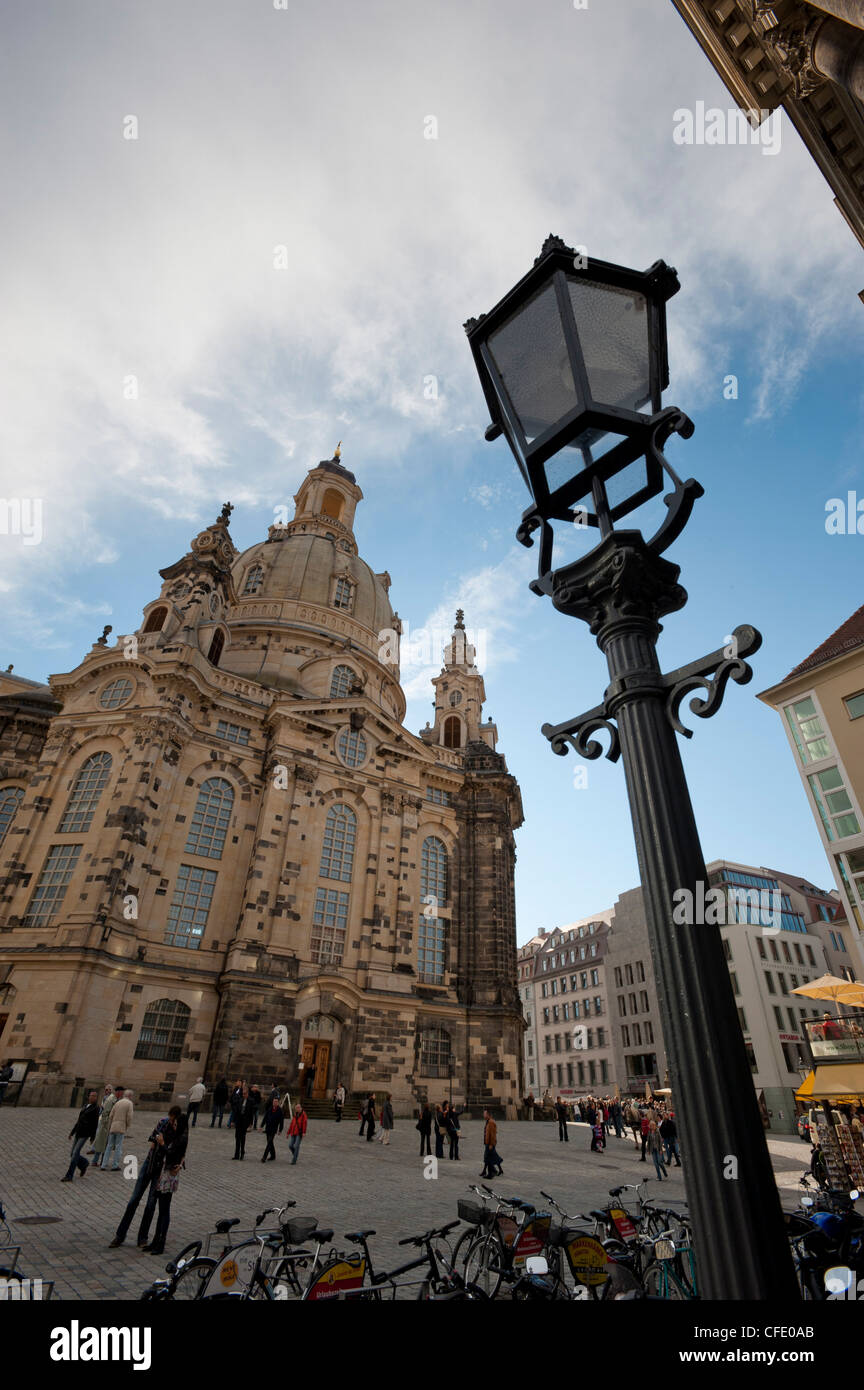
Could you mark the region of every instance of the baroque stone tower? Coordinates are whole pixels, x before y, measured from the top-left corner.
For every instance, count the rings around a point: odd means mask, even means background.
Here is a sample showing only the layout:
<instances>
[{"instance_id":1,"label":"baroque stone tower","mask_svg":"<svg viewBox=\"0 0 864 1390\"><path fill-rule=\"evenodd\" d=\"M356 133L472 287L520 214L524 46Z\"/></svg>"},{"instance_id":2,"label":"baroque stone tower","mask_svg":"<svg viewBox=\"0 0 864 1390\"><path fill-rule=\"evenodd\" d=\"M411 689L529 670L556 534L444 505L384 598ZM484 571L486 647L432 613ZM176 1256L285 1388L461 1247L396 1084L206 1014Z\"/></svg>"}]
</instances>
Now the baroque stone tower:
<instances>
[{"instance_id":1,"label":"baroque stone tower","mask_svg":"<svg viewBox=\"0 0 864 1390\"><path fill-rule=\"evenodd\" d=\"M402 626L389 601L390 575L374 572L359 556L352 523L362 492L337 453L308 473L295 496L295 512L269 528L267 538L240 554L230 536L230 505L169 568L137 631L109 646L104 633L77 668L42 685L0 675L0 1053L29 1064L24 1103L68 1103L72 1090L107 1080L124 1080L144 1103L161 1104L203 1075L299 1088L324 1101L341 1079L350 1091L391 1091L397 1113L411 1114L422 1097L452 1093L461 1103L507 1111L519 1097L523 1024L516 986L513 831L523 822L519 789L496 748L496 727L482 721L484 687L460 612L435 681L435 725L418 737L407 730L397 654L384 648Z\"/></svg>"}]
</instances>

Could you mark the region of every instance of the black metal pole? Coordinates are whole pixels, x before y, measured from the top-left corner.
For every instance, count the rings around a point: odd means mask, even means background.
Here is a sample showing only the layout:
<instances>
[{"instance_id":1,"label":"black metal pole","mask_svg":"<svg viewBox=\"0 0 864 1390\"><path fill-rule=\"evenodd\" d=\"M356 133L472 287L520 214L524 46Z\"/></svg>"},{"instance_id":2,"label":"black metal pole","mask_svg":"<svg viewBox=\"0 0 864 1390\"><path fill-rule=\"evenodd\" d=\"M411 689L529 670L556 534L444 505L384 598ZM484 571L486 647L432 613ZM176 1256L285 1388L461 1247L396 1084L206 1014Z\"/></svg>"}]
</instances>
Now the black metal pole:
<instances>
[{"instance_id":1,"label":"black metal pole","mask_svg":"<svg viewBox=\"0 0 864 1390\"><path fill-rule=\"evenodd\" d=\"M689 889L695 907L708 891L707 876L676 734L668 713L669 682L661 673L656 650L660 617L685 605L687 595L677 582L679 568L650 550L638 532L614 532L582 561L554 573L552 598L559 610L587 620L607 661L611 681L603 712L617 723L678 1118L701 1295L710 1299L798 1301L799 1296L779 1199L718 927L697 922L677 926L672 919L676 890Z\"/></svg>"}]
</instances>

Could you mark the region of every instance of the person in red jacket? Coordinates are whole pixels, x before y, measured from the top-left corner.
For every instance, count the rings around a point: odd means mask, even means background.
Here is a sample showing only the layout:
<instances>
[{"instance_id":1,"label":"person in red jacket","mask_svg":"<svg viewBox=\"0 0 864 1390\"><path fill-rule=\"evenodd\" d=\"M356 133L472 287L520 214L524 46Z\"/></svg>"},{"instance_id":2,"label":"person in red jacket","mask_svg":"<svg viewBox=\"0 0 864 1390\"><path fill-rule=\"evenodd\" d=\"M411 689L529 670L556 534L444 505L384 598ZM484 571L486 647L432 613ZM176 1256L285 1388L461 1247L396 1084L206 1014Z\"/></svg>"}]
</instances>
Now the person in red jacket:
<instances>
[{"instance_id":1,"label":"person in red jacket","mask_svg":"<svg viewBox=\"0 0 864 1390\"><path fill-rule=\"evenodd\" d=\"M292 1153L292 1165L297 1163L301 1142L307 1131L307 1116L301 1103L296 1103L293 1114L288 1130L288 1137L289 1147Z\"/></svg>"}]
</instances>

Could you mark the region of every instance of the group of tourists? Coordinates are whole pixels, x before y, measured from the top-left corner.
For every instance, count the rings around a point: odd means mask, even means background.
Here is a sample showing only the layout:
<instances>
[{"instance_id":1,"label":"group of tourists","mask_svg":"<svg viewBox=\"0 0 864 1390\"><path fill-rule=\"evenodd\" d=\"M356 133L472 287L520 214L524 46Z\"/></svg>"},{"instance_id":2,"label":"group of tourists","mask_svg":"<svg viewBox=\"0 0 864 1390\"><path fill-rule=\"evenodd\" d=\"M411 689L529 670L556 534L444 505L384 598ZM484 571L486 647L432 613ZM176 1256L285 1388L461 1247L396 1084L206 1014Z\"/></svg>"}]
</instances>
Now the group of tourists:
<instances>
[{"instance_id":1,"label":"group of tourists","mask_svg":"<svg viewBox=\"0 0 864 1390\"><path fill-rule=\"evenodd\" d=\"M69 1167L61 1182L72 1182L76 1171L83 1177L91 1166L90 1158L84 1156L85 1145L90 1145L86 1152L92 1159L92 1166L99 1171L119 1171L122 1161L124 1140L129 1133L134 1112L132 1091L121 1085L105 1085L101 1101L96 1090L91 1090L69 1135L72 1145Z\"/></svg>"},{"instance_id":2,"label":"group of tourists","mask_svg":"<svg viewBox=\"0 0 864 1390\"><path fill-rule=\"evenodd\" d=\"M260 1162L276 1161L275 1138L287 1128L286 1132L292 1164L297 1164L301 1144L308 1127L308 1118L301 1101L295 1103L292 1110L288 1092L281 1098L278 1088L273 1086L265 1102L259 1087L239 1078L230 1094L230 1115L228 1127L235 1130L235 1149L231 1160L242 1161L245 1157L246 1139L249 1129L257 1130L260 1122L267 1141Z\"/></svg>"},{"instance_id":3,"label":"group of tourists","mask_svg":"<svg viewBox=\"0 0 864 1390\"><path fill-rule=\"evenodd\" d=\"M361 1104L358 1117L360 1121L359 1137L365 1136L368 1143L373 1141L376 1131L376 1097L374 1092L369 1092ZM394 1118L391 1093L386 1093L380 1109L379 1121L380 1133L377 1140L384 1145L390 1145L390 1136L394 1128ZM337 1117L341 1119L341 1105Z\"/></svg>"},{"instance_id":4,"label":"group of tourists","mask_svg":"<svg viewBox=\"0 0 864 1390\"><path fill-rule=\"evenodd\" d=\"M553 1102L550 1093L546 1092L538 1104L531 1093L523 1099L523 1107L528 1119L533 1119L535 1109L552 1110L557 1123L559 1142L570 1142L567 1127L572 1115L590 1128L590 1152L604 1152L611 1129L618 1139L626 1138L625 1130L630 1129L637 1151L641 1148L640 1161L647 1161L646 1155L650 1153L658 1179L662 1181L674 1161L675 1166L682 1167L674 1112L664 1102L651 1099L642 1102L614 1097L601 1098L590 1095L571 1102L558 1095Z\"/></svg>"},{"instance_id":5,"label":"group of tourists","mask_svg":"<svg viewBox=\"0 0 864 1390\"><path fill-rule=\"evenodd\" d=\"M430 1155L432 1134L434 1130L435 1142L435 1157L442 1160L444 1156L444 1142L446 1137L449 1145L448 1158L455 1161L460 1161L459 1146L461 1131L458 1111L450 1102L446 1101L432 1106L426 1101L422 1104L419 1118L415 1127L420 1135L420 1156Z\"/></svg>"}]
</instances>

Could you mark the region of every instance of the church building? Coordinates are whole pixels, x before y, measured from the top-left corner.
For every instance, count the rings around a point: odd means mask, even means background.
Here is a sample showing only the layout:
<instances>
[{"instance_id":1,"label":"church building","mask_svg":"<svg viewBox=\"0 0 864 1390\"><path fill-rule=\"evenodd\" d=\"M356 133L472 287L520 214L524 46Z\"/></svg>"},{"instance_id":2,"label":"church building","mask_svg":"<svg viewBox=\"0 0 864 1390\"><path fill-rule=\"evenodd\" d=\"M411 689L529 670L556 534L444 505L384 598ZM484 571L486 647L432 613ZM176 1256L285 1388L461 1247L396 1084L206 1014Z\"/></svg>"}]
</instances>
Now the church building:
<instances>
[{"instance_id":1,"label":"church building","mask_svg":"<svg viewBox=\"0 0 864 1390\"><path fill-rule=\"evenodd\" d=\"M190 552L160 572L162 584L135 632L109 645L108 628L76 668L43 684L0 673L0 1060L27 1064L21 1104L67 1105L86 1087L117 1081L134 1089L139 1103L163 1106L204 1074L209 1086L223 1077L296 1090L310 1081L312 1100L326 1101L341 1080L351 1094L392 1092L395 1113L407 1116L427 1095L508 1114L519 1099L524 1027L516 983L514 831L522 822L520 791L496 747L497 729L483 720L484 684L460 612L435 687L435 720L418 736L407 730L398 659L400 622L389 601L390 575L374 572L359 556L352 523L362 492L337 453L308 473L295 497L295 515L241 554L230 537L230 508L192 540Z\"/></svg>"}]
</instances>

